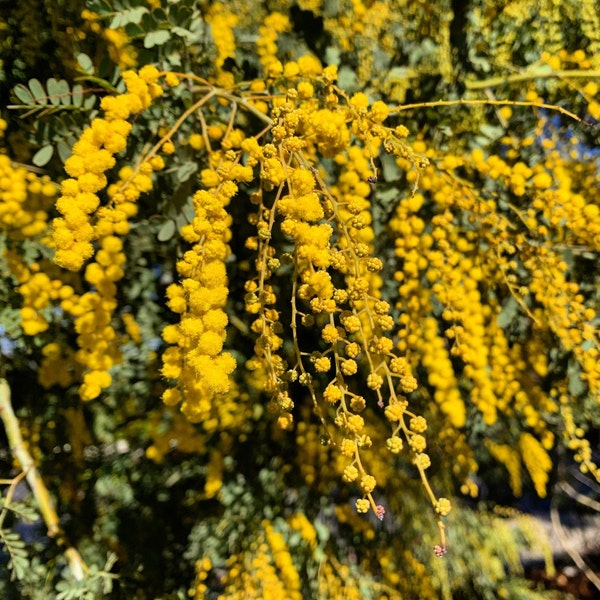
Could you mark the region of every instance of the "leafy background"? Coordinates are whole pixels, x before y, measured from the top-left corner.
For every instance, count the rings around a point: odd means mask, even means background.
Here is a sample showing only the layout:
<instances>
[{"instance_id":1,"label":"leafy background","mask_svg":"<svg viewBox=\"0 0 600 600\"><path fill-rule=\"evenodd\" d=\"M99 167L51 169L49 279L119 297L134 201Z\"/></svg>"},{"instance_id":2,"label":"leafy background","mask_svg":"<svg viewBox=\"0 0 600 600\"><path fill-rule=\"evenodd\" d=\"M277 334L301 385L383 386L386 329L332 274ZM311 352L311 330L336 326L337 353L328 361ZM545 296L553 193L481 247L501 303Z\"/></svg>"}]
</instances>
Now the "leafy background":
<instances>
[{"instance_id":1,"label":"leafy background","mask_svg":"<svg viewBox=\"0 0 600 600\"><path fill-rule=\"evenodd\" d=\"M383 496L389 511L383 522L354 513L355 490L341 482L334 452L322 443L324 432L301 385L290 386L296 401L294 432L280 432L268 414L268 396L244 369L239 367L232 425L215 430L191 422L159 399L167 384L161 374L162 329L177 318L165 305L166 288L177 279L176 262L186 248L177 232L194 217L191 198L211 157L192 140L203 128L190 119L177 130L174 152L149 194L140 200L135 223L126 239L127 277L120 282L115 317L122 359L112 370L112 384L99 399L84 404L78 396L80 368L70 355L77 347L73 321L54 301L40 310L49 327L31 336L23 324L24 298L10 263L11 255L81 293L87 285L82 277L54 267L46 230L35 236L23 235L3 223L0 241L0 375L8 381L24 442L54 499L65 540L49 537L7 441L1 454L6 492L0 518L6 575L0 583L5 598L239 598L243 597L372 598L511 598L560 597L524 579L519 550L532 545L548 557L549 546L526 513L568 507L571 501L556 486L567 481L589 496L596 488L571 465L583 433L589 472L598 447L598 389L576 346L569 348L552 318L566 315L573 330L598 329L598 230L577 221L584 207L568 212L578 194L586 206L598 206L597 134L600 15L593 2L538 3L485 1L424 3L393 0L236 2L27 0L1 8L0 97L10 99L0 109L3 122L3 193L23 177L61 183L64 163L84 128L98 115L101 98L124 91L122 71L153 63L162 71L192 73L222 87L269 79L257 48L265 18L281 12L291 24L276 36L276 56L284 63L309 53L338 68L338 84L349 96L360 91L398 108L389 120L408 129L413 162L382 154L370 198L377 253L387 266L381 292L395 304L393 317L424 342L414 345L424 357L434 344L453 345L450 337L425 338L422 323L432 315L441 332L448 324L440 296L428 315L406 306L393 274L407 268L413 256L394 251L417 214L432 235L444 228L461 258L486 263L500 233L527 250L479 286L510 346L495 349L517 363L518 347L528 359L518 378L526 396L522 408L489 423L469 400L475 387L461 358L451 358L451 382L468 406L466 426L453 428L433 398L441 386L423 360L414 369L420 385L410 401L428 417L432 484L455 504L446 520L450 552L442 561L433 555L438 532L416 471L407 459L391 460L383 447L371 458L390 483ZM228 344L241 365L255 353L244 305L244 285L254 258L243 243L254 234L246 201L230 206L236 234L231 243ZM196 99L191 85L174 86L136 119L127 149L117 157L119 166L134 164ZM579 285L563 305L533 299L531 262L556 267L538 248L547 248L567 266L555 274ZM547 501L539 500L540 480L526 453L514 453L524 432L548 440ZM535 174L552 172L556 188L568 189L567 208L536 205ZM459 204L472 193L477 202L493 200L498 221L473 221L471 208ZM215 104L203 113L205 130L228 125L230 107ZM28 191L30 209L54 218L53 196ZM575 421L543 407L553 393L563 398ZM65 548L77 548L90 571L78 578ZM234 124L250 136L261 128L253 117L241 112ZM57 340L63 349L62 362L49 366L44 348ZM440 220L447 208L440 196L456 193L450 227ZM49 367L67 378L43 385ZM430 295L433 282L418 274L419 289ZM421 207L410 204L417 172ZM282 294L290 282L285 270L275 281ZM140 336L127 329L125 314L134 316ZM304 344L319 351L319 339L307 332ZM427 157L430 165L414 169L414 156ZM579 345L584 354L597 342L597 335ZM335 162L321 156L322 166L336 174ZM535 331L529 310L547 325ZM250 184L239 191L244 200L255 191ZM594 312L580 319L576 303ZM545 231L525 224L532 214ZM233 32L234 47L225 51L229 31ZM533 170L523 179L521 163ZM480 337L491 348L490 333ZM290 242L277 240L285 252Z\"/></svg>"}]
</instances>

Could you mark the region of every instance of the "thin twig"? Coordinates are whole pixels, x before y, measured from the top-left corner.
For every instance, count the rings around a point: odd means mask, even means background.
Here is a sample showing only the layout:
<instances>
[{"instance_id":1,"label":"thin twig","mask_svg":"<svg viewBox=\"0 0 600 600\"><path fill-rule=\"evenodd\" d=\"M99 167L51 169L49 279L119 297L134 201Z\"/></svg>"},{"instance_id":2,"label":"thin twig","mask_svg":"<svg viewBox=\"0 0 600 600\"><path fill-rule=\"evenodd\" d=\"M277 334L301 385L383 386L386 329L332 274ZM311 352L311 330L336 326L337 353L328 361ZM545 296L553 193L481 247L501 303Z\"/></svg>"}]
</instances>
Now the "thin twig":
<instances>
[{"instance_id":1,"label":"thin twig","mask_svg":"<svg viewBox=\"0 0 600 600\"><path fill-rule=\"evenodd\" d=\"M564 481L562 481L557 484L559 488L563 491L569 496L581 504L586 506L600 513L600 502L590 498L580 493L568 483Z\"/></svg>"},{"instance_id":2,"label":"thin twig","mask_svg":"<svg viewBox=\"0 0 600 600\"><path fill-rule=\"evenodd\" d=\"M565 109L557 105L544 103L523 101L476 99L474 100L462 99L448 101L444 100L433 101L402 105L390 110L390 114L396 114L408 110L436 107L461 105L466 106L516 106L537 108L541 108L558 112L567 116L575 121L588 125L585 121L572 112Z\"/></svg>"},{"instance_id":3,"label":"thin twig","mask_svg":"<svg viewBox=\"0 0 600 600\"><path fill-rule=\"evenodd\" d=\"M569 78L596 78L600 77L600 71L596 70L592 71L578 70L566 70L556 71L552 70L546 71L537 71L531 70L527 72L501 76L478 81L465 81L465 87L469 90L476 90L500 86L500 85L545 78L556 78L560 79Z\"/></svg>"},{"instance_id":4,"label":"thin twig","mask_svg":"<svg viewBox=\"0 0 600 600\"><path fill-rule=\"evenodd\" d=\"M551 503L550 512L552 526L554 531L565 550L577 566L586 576L592 585L600 591L600 579L587 564L577 549L571 543L567 537L561 523L559 513L556 504L556 495L554 495Z\"/></svg>"}]
</instances>

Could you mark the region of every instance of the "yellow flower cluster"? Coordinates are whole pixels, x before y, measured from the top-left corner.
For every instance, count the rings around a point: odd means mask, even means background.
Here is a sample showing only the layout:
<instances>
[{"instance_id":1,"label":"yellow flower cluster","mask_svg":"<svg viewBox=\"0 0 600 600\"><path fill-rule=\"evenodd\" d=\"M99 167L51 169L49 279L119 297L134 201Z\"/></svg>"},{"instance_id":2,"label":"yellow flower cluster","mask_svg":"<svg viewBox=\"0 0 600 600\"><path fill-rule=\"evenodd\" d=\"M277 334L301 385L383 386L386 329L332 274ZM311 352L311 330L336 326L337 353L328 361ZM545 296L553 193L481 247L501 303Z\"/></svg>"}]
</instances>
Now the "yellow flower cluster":
<instances>
[{"instance_id":1,"label":"yellow flower cluster","mask_svg":"<svg viewBox=\"0 0 600 600\"><path fill-rule=\"evenodd\" d=\"M80 393L83 400L89 400L97 397L102 389L108 387L111 380L108 370L120 359L120 353L115 343L116 333L109 324L116 301L108 301L95 292L89 292L80 297L75 294L73 288L58 279L51 279L37 262L26 267L18 264L14 255L9 262L9 266L20 283L18 290L23 295L23 306L21 310L21 325L26 335L34 335L48 330L49 322L43 311L54 304L59 304L60 308L75 317L75 327L79 349L75 354L55 343L46 345L42 351L43 358L38 376L41 384L47 387L57 384L67 386L80 375L81 365L89 370L84 373Z\"/></svg>"},{"instance_id":2,"label":"yellow flower cluster","mask_svg":"<svg viewBox=\"0 0 600 600\"><path fill-rule=\"evenodd\" d=\"M82 134L64 167L70 177L62 182L61 195L55 204L62 216L53 220L53 237L56 248L55 261L59 266L76 271L95 253L94 240L96 244L95 260L86 266L84 277L92 290L70 300L66 310L74 316L78 344L77 361L85 368L80 393L83 400L95 399L111 382L110 368L120 361L120 352L116 343L117 334L112 325L112 316L117 306L117 283L124 275L123 266L126 260L121 237L129 232L129 219L137 213L136 202L141 194L149 191L152 187L151 173L165 165L161 156L153 156L143 161L136 170L125 166L119 172L119 182L109 185L107 193L110 202L102 207L99 194L108 184L106 173L115 165L114 155L125 149L131 126L127 119L149 107L151 101L162 93L162 89L157 83L159 72L154 66L144 66L139 73L127 71L122 75L128 90L125 94L104 97L101 104L105 118L96 118Z\"/></svg>"},{"instance_id":3,"label":"yellow flower cluster","mask_svg":"<svg viewBox=\"0 0 600 600\"><path fill-rule=\"evenodd\" d=\"M289 548L281 533L276 531L271 521L265 520L255 540L250 543L248 551L237 555L232 555L227 562L227 571L222 580L224 587L224 592L219 596L219 600L279 600L283 598L291 600L300 600L302 596L300 589L300 578L297 569L293 563ZM195 595L196 600L205 597L202 595Z\"/></svg>"},{"instance_id":4,"label":"yellow flower cluster","mask_svg":"<svg viewBox=\"0 0 600 600\"><path fill-rule=\"evenodd\" d=\"M23 298L21 313L21 326L25 334L33 336L48 329L52 316L50 308L54 302L67 300L73 293L71 286L66 285L59 279L52 279L48 273L52 271L44 261L26 265L19 253L14 250L5 250L4 255L8 268L19 285L17 289Z\"/></svg>"},{"instance_id":5,"label":"yellow flower cluster","mask_svg":"<svg viewBox=\"0 0 600 600\"><path fill-rule=\"evenodd\" d=\"M53 280L44 272L40 270L40 265L36 263L31 265L23 272L18 289L23 298L23 302L21 310L21 325L25 334L32 336L47 330L49 326L49 322L43 315L41 311L50 306L52 302L61 298L62 282L57 279Z\"/></svg>"},{"instance_id":6,"label":"yellow flower cluster","mask_svg":"<svg viewBox=\"0 0 600 600\"><path fill-rule=\"evenodd\" d=\"M123 198L115 197L113 201L120 206L122 214L106 207L111 214L103 219L104 214L98 213L100 223L95 228L90 219L101 203L98 193L107 186L106 172L115 165L114 155L125 149L126 141L132 126L127 120L130 116L148 108L152 100L162 94L162 89L156 82L160 73L153 66L144 66L139 73L128 71L122 75L129 92L116 96L106 96L101 103L106 118L97 118L85 129L65 164L65 169L70 178L62 182L61 194L56 203L56 208L62 216L53 220L53 237L56 248L55 263L70 270L79 270L85 261L91 257L94 251L92 241L105 234L103 221L108 221L116 234L125 234L129 230L125 218L132 215L125 193Z\"/></svg>"},{"instance_id":7,"label":"yellow flower cluster","mask_svg":"<svg viewBox=\"0 0 600 600\"><path fill-rule=\"evenodd\" d=\"M45 345L42 349L42 359L38 373L38 379L40 383L44 388L48 389L54 385L58 385L64 388L70 387L79 376L79 369L75 359L75 352L70 348L56 342L52 342Z\"/></svg>"},{"instance_id":8,"label":"yellow flower cluster","mask_svg":"<svg viewBox=\"0 0 600 600\"><path fill-rule=\"evenodd\" d=\"M444 338L439 334L437 321L429 315L422 323L422 334L419 336L417 346L422 355L421 363L427 371L428 384L434 389L433 398L450 421L453 427L460 428L466 424L466 408L458 387L458 382L456 378L449 353L444 342Z\"/></svg>"},{"instance_id":9,"label":"yellow flower cluster","mask_svg":"<svg viewBox=\"0 0 600 600\"><path fill-rule=\"evenodd\" d=\"M85 29L103 37L107 43L107 47L109 58L122 70L134 68L137 64L137 51L131 43L131 39L123 28L114 29L110 27L103 28L99 15L87 9L85 9L80 13L85 25Z\"/></svg>"},{"instance_id":10,"label":"yellow flower cluster","mask_svg":"<svg viewBox=\"0 0 600 600\"><path fill-rule=\"evenodd\" d=\"M572 407L564 390L561 390L559 398L561 415L565 426L563 435L568 444L569 449L574 452L574 458L576 462L580 464L580 470L584 473L589 473L598 479L600 475L600 470L595 462L592 461L592 449L589 441L585 437L585 432L582 427L578 427L574 419Z\"/></svg>"},{"instance_id":11,"label":"yellow flower cluster","mask_svg":"<svg viewBox=\"0 0 600 600\"><path fill-rule=\"evenodd\" d=\"M196 576L194 585L193 596L195 600L204 600L208 591L208 587L205 583L212 568L213 567L212 562L209 557L204 557L196 561L195 566L195 570ZM190 596L193 594L190 591Z\"/></svg>"},{"instance_id":12,"label":"yellow flower cluster","mask_svg":"<svg viewBox=\"0 0 600 600\"><path fill-rule=\"evenodd\" d=\"M542 498L546 496L547 492L546 486L549 478L549 473L552 468L552 461L549 455L537 439L527 431L520 435L519 442L519 449L525 465L534 484L535 489L538 495Z\"/></svg>"},{"instance_id":13,"label":"yellow flower cluster","mask_svg":"<svg viewBox=\"0 0 600 600\"><path fill-rule=\"evenodd\" d=\"M297 570L292 561L292 557L282 534L275 530L271 522L264 520L263 525L265 533L266 541L269 547L274 563L277 568L286 590L286 597L292 600L298 600L302 599L300 578Z\"/></svg>"},{"instance_id":14,"label":"yellow flower cluster","mask_svg":"<svg viewBox=\"0 0 600 600\"><path fill-rule=\"evenodd\" d=\"M295 429L296 443L300 472L306 485L311 488L317 485L325 477L337 476L331 466L331 447L323 444L323 428L321 423L317 424L309 422L310 414L310 407L303 407L301 415L302 418L298 418Z\"/></svg>"},{"instance_id":15,"label":"yellow flower cluster","mask_svg":"<svg viewBox=\"0 0 600 600\"><path fill-rule=\"evenodd\" d=\"M370 184L375 172L373 159L383 143L405 150L405 129L391 130L381 125L388 115L387 105L377 101L370 108L367 96L359 93L349 99L335 86L336 70L327 68L316 80L322 87L325 102L331 108L323 107L313 97L313 84L300 80L273 109L272 142L259 146L251 138L241 145L253 160L260 163L262 188L276 195L271 207L265 201L264 192L257 196L258 209L252 221L259 235L248 240L247 247L258 251L258 281L250 281L246 288L247 311L260 315L251 328L260 336L255 352L267 375L266 389L275 396L281 427L290 427L293 404L287 392L288 382L296 379L308 388L318 413L325 421L330 410L336 410L333 419L343 436L339 446L345 461L340 470L344 481L356 483L362 494L355 505L359 512L373 511L382 519L385 509L376 505L373 495L378 479L364 468L361 452L374 444L361 412L367 407L367 395L357 393L351 380L363 365L367 368L366 387L378 400L392 426L392 435L387 444L393 454L402 451L402 434L413 453L413 462L423 475L430 462L423 433L427 423L409 411L407 400L397 396L393 381L397 379L404 394L417 388L410 364L393 354L393 342L389 334L394 325L389 304L380 299L382 261L373 254L374 233L371 225ZM271 245L273 224L281 218L280 231L293 241L294 286L292 290L293 334L297 361L296 368L286 372L281 359L273 353L281 346L279 314L266 306L278 300L265 282L281 263ZM310 353L314 374L307 370L299 343L298 325L310 327L320 326L324 351ZM328 187L321 174L310 166L310 161L333 156L340 172L335 185ZM324 376L326 384L323 392L317 392L312 378ZM332 271L340 272L345 287L335 287ZM365 145L350 145L351 136L357 136ZM312 481L313 475L307 466L306 479ZM298 440L311 433L307 431L300 434ZM326 405L320 408L321 397ZM404 420L412 417L410 425Z\"/></svg>"},{"instance_id":16,"label":"yellow flower cluster","mask_svg":"<svg viewBox=\"0 0 600 600\"><path fill-rule=\"evenodd\" d=\"M77 334L77 344L79 349L76 353L77 362L85 368L82 384L79 389L81 400L88 401L96 398L111 384L112 378L109 372L111 368L121 360L121 354L117 339L117 334L111 323L113 313L117 303L115 297L108 297L93 291L71 299L69 303L69 312L76 318L74 323Z\"/></svg>"},{"instance_id":17,"label":"yellow flower cluster","mask_svg":"<svg viewBox=\"0 0 600 600\"><path fill-rule=\"evenodd\" d=\"M288 17L282 13L274 11L268 14L259 28L259 36L256 43L258 56L263 69L263 73L268 77L275 77L281 75L283 71L283 67L277 57L277 43L278 35L291 29L291 24Z\"/></svg>"},{"instance_id":18,"label":"yellow flower cluster","mask_svg":"<svg viewBox=\"0 0 600 600\"><path fill-rule=\"evenodd\" d=\"M573 353L590 396L598 397L600 342L591 324L596 314L577 284L567 281L568 267L559 254L561 245L598 249L599 211L593 198L586 193L593 179L584 169L570 168L573 158L557 147L555 140L544 140L545 157L538 165L528 166L518 160L518 153L501 157L474 150L467 159L449 155L439 158L423 144L414 141L412 149L429 160L420 164L399 151L398 166L407 171L406 177L420 188L399 204L389 227L397 233L396 254L401 261L395 277L399 283L400 349L411 354L413 366L424 366L434 397L454 428L463 426L466 411L461 392L461 377L469 379L469 400L480 410L485 423L493 424L500 414L531 429L516 448L507 455L508 444L496 444L491 453L508 467L515 492L521 488L518 472L522 460L530 473L539 494L543 494L550 464L546 452L554 445L554 436L548 429L547 416L558 411L555 391L544 391L539 381L549 375L544 347L556 335L565 351ZM463 178L466 171L468 181L496 179L519 201L511 209L518 219L517 224L503 213L494 198L477 195ZM521 343L508 341L507 333L500 323L510 311L510 304L501 312L499 300L507 294L530 320L533 334ZM578 448L585 445L574 427L567 437ZM425 202L434 210L427 222L418 215ZM535 454L541 466L537 473L524 451ZM585 469L593 468L584 448L579 461ZM482 295L482 281L495 290L492 294ZM558 250L549 248L547 239L555 240ZM567 409L572 399L563 401L560 410ZM460 357L461 363L452 363L451 356ZM503 118L510 118L512 111L503 111Z\"/></svg>"},{"instance_id":19,"label":"yellow flower cluster","mask_svg":"<svg viewBox=\"0 0 600 600\"><path fill-rule=\"evenodd\" d=\"M325 424L330 415L342 438L337 445L344 460L337 465L344 481L356 483L362 495L355 504L358 512L372 511L382 519L386 509L375 504L373 496L378 480L386 481L386 470L383 464L376 474L365 470L362 455L374 442L362 411L367 407L371 394L385 411L393 432L386 444L393 454L400 453L404 439L423 478L431 462L425 451L425 420L408 410L408 401L396 392L395 383L407 395L417 388L410 362L395 355L390 332L394 326L390 305L380 299L382 261L374 253L370 196L376 171L374 161L382 145L398 149L405 156L412 156L404 139L408 133L402 126L394 130L382 125L390 112L383 102L370 103L363 93L349 98L335 86L336 68L327 68L304 80L307 67L304 60L284 65L282 75L295 81L295 87L285 90L285 96L273 103L270 140L261 143L253 137L240 142L249 167L260 166L261 189L251 197L258 210L249 219L258 234L246 241L246 247L256 252L256 276L246 283L246 310L257 317L250 327L258 336L254 356L247 365L262 376L264 389L273 397L272 407L282 428L291 427L294 405L287 388L294 380L307 387L318 415ZM289 369L281 356L283 325L272 305L282 300L282 291L270 285L270 277L289 261L293 264L293 284L291 289L292 333L297 363ZM327 450L319 448L317 432L297 423L299 445L310 455L304 475L309 484L315 479L314 462L328 463ZM299 328L319 326L324 347L309 354L301 348ZM313 162L332 156L340 173L335 184L329 187L324 174L311 167ZM281 232L293 243L293 251L278 256L273 241L277 221ZM356 377L361 367L365 368L366 393L357 393ZM463 424L465 411L459 396L457 419ZM204 183L217 182L216 174L202 174ZM315 378L323 381L323 392L312 382ZM317 100L314 86L319 86L322 94ZM449 507L444 505L438 512L441 517ZM352 138L363 143L351 145Z\"/></svg>"},{"instance_id":20,"label":"yellow flower cluster","mask_svg":"<svg viewBox=\"0 0 600 600\"><path fill-rule=\"evenodd\" d=\"M142 193L150 191L152 187L151 173L156 169L160 169L165 165L161 156L154 156L140 164L137 173L129 167L122 168L119 173L120 182L110 185L107 193L113 204L98 208L96 212L95 234L97 251L92 262L85 267L84 279L92 287L92 291L86 292L73 307L70 312L75 316L75 327L79 335L77 341L80 348L77 360L90 371L84 374L84 383L80 390L83 400L91 400L110 384L111 378L108 372L112 366L120 361L120 352L115 344L106 344L111 340L116 340L117 334L111 323L113 314L117 306L117 282L123 278L126 259L122 239L117 235L125 235L129 230L129 218L137 213L136 201ZM131 314L126 313L123 318L126 331L137 343L140 339L139 326L135 323Z\"/></svg>"},{"instance_id":21,"label":"yellow flower cluster","mask_svg":"<svg viewBox=\"0 0 600 600\"><path fill-rule=\"evenodd\" d=\"M45 175L41 177L21 166L13 165L7 155L0 155L0 229L6 231L13 238L32 238L45 234L47 227L48 209L58 192L57 186Z\"/></svg>"},{"instance_id":22,"label":"yellow flower cluster","mask_svg":"<svg viewBox=\"0 0 600 600\"><path fill-rule=\"evenodd\" d=\"M168 305L173 312L181 315L177 324L167 326L163 332L163 339L170 345L164 353L162 373L166 378L177 380L177 386L164 391L163 400L170 406L182 401L182 411L194 422L199 422L209 418L215 397L229 392L231 387L230 376L237 364L231 354L223 351L228 318L224 310L228 293L225 261L230 252L227 242L230 237L231 218L225 208L237 191L237 184L228 177L235 177L237 170L233 169L223 170L224 179L210 190L199 190L194 197L195 216L192 223L182 229L182 235L187 242L193 244L177 264L177 269L182 278L181 283L173 284L167 289Z\"/></svg>"},{"instance_id":23,"label":"yellow flower cluster","mask_svg":"<svg viewBox=\"0 0 600 600\"><path fill-rule=\"evenodd\" d=\"M434 73L448 80L452 73L452 56L450 50L450 23L443 15L444 11L423 11L421 7L409 1L365 0L340 0L324 14L324 25L334 40L334 45L344 52L351 52L356 62L355 71L360 89L373 90L378 94L385 93L391 101L404 102L406 91L420 87L415 80L418 75L430 76ZM408 67L403 65L401 74L392 74L396 67L397 31L402 31L402 39L421 39L423 35L432 41L427 60ZM376 46L379 50L377 61L373 50Z\"/></svg>"},{"instance_id":24,"label":"yellow flower cluster","mask_svg":"<svg viewBox=\"0 0 600 600\"><path fill-rule=\"evenodd\" d=\"M211 27L213 42L217 50L217 56L215 60L215 66L220 70L227 58L234 58L236 46L235 40L234 29L238 22L238 16L234 14L221 2L216 2L211 5L206 17L206 21Z\"/></svg>"},{"instance_id":25,"label":"yellow flower cluster","mask_svg":"<svg viewBox=\"0 0 600 600\"><path fill-rule=\"evenodd\" d=\"M320 566L318 577L318 589L319 597L326 598L333 600L360 600L365 597L361 593L363 581L359 581L357 575L352 573L349 566L340 564L334 557L328 557ZM399 596L395 596L394 600L399 600Z\"/></svg>"},{"instance_id":26,"label":"yellow flower cluster","mask_svg":"<svg viewBox=\"0 0 600 600\"><path fill-rule=\"evenodd\" d=\"M117 29L108 28L103 30L102 34L108 45L108 53L111 60L123 70L133 68L137 65L138 59L138 55L137 51L131 42L131 39L125 30L121 28Z\"/></svg>"},{"instance_id":27,"label":"yellow flower cluster","mask_svg":"<svg viewBox=\"0 0 600 600\"><path fill-rule=\"evenodd\" d=\"M196 454L200 455L206 453L206 436L198 432L196 427L181 413L170 407L164 407L164 410L153 411L148 418L148 428L152 444L146 448L146 457L158 464L162 463L166 455L173 450L187 454Z\"/></svg>"},{"instance_id":28,"label":"yellow flower cluster","mask_svg":"<svg viewBox=\"0 0 600 600\"><path fill-rule=\"evenodd\" d=\"M224 454L218 449L211 451L209 460L207 466L206 480L204 488L204 493L206 498L212 498L216 497L222 486L223 482Z\"/></svg>"},{"instance_id":29,"label":"yellow flower cluster","mask_svg":"<svg viewBox=\"0 0 600 600\"><path fill-rule=\"evenodd\" d=\"M486 445L494 459L505 466L509 475L509 481L512 492L516 497L521 496L522 492L521 457L517 448L507 444L497 444L488 440Z\"/></svg>"},{"instance_id":30,"label":"yellow flower cluster","mask_svg":"<svg viewBox=\"0 0 600 600\"><path fill-rule=\"evenodd\" d=\"M313 551L317 545L317 533L313 524L308 519L304 513L299 512L294 514L288 519L288 523L292 530L298 531L303 539Z\"/></svg>"}]
</instances>

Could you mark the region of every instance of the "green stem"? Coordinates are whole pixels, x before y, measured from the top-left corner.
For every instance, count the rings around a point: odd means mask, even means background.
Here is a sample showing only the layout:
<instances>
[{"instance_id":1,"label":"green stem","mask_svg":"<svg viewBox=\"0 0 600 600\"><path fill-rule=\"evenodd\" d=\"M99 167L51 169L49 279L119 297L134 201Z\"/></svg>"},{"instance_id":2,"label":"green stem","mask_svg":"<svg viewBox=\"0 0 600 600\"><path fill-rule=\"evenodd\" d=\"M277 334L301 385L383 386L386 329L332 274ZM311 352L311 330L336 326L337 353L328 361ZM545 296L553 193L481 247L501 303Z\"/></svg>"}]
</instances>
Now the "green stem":
<instances>
[{"instance_id":1,"label":"green stem","mask_svg":"<svg viewBox=\"0 0 600 600\"><path fill-rule=\"evenodd\" d=\"M89 569L76 549L67 544L53 502L33 459L23 439L17 418L12 407L10 388L6 380L0 377L0 414L7 436L12 455L18 461L36 500L45 523L48 529L48 536L55 538L65 547L65 553L68 559L73 576L78 580L82 580Z\"/></svg>"}]
</instances>

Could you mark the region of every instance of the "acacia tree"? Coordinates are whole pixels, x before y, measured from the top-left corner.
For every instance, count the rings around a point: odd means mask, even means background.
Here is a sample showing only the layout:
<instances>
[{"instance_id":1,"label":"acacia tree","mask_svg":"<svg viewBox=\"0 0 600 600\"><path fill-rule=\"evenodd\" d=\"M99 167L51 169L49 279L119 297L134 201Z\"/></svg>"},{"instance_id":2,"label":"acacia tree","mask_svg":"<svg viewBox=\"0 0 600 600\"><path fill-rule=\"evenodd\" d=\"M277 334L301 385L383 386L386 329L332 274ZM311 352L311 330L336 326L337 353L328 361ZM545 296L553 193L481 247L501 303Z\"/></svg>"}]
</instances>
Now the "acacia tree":
<instances>
[{"instance_id":1,"label":"acacia tree","mask_svg":"<svg viewBox=\"0 0 600 600\"><path fill-rule=\"evenodd\" d=\"M535 597L521 577L518 548L539 536L524 516L517 534L496 514L472 507L482 485L508 485L515 498L529 492L545 498L565 447L584 474L598 478L594 449L599 387L597 264L600 230L597 163L590 144L598 117L599 12L593 3L542 3L534 12L519 3L472 2L461 12L444 2L426 9L404 1L225 3L91 0L80 5L18 4L5 19L14 36L2 48L4 84L13 97L3 113L5 152L0 159L2 413L15 476L8 478L0 530L15 581L3 583L6 597L156 597L234 598L371 597ZM39 8L47 17L37 39L57 42L60 60L50 78L40 65L41 45L17 57L34 24L21 17ZM31 504L39 510L52 541L38 533L26 547L21 519L33 519ZM16 502L25 476L33 496Z\"/></svg>"}]
</instances>

